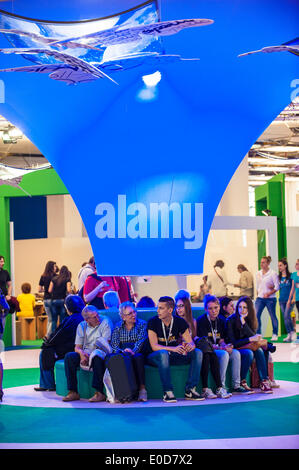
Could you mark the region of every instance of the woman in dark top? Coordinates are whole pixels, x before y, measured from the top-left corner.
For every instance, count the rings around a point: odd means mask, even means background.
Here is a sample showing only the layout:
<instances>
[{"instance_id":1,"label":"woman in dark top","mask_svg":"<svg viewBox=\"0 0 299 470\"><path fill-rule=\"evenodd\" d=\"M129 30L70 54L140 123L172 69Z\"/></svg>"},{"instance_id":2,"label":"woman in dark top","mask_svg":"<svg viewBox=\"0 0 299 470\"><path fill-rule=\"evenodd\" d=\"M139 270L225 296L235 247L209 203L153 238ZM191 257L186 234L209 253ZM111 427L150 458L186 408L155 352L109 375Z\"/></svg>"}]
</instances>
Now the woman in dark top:
<instances>
[{"instance_id":1,"label":"woman in dark top","mask_svg":"<svg viewBox=\"0 0 299 470\"><path fill-rule=\"evenodd\" d=\"M39 292L44 292L44 306L46 314L47 314L48 320L47 337L55 328L52 327L52 300L51 293L48 291L50 283L56 272L57 267L56 262L52 261L47 261L44 272L41 276L39 283Z\"/></svg>"},{"instance_id":2,"label":"woman in dark top","mask_svg":"<svg viewBox=\"0 0 299 470\"><path fill-rule=\"evenodd\" d=\"M251 298L247 296L239 297L239 299L237 303L235 313L228 318L226 322L226 330L228 339L241 354L241 385L246 388L249 388L246 382L246 378L248 371L253 359L255 359L260 380L260 388L262 393L273 393L271 386L269 382L267 362L267 357L268 353L267 348L267 341L261 338L263 337L256 333L258 325L256 314Z\"/></svg>"},{"instance_id":3,"label":"woman in dark top","mask_svg":"<svg viewBox=\"0 0 299 470\"><path fill-rule=\"evenodd\" d=\"M67 295L72 294L71 281L71 274L66 266L62 266L58 275L53 277L51 281L49 286L48 291L51 295L52 299L52 305L51 303L52 311L52 318L51 333L56 330L57 321L59 315L60 320L60 324L66 316L66 311L64 305L64 301Z\"/></svg>"}]
</instances>

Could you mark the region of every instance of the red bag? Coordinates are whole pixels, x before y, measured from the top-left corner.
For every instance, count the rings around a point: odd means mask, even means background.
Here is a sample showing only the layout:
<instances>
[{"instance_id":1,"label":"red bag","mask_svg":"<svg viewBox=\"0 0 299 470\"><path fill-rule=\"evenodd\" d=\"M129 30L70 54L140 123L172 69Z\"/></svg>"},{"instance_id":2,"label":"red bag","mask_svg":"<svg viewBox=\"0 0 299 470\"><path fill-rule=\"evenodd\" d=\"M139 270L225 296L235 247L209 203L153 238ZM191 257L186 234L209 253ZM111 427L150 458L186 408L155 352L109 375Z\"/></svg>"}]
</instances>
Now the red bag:
<instances>
[{"instance_id":1,"label":"red bag","mask_svg":"<svg viewBox=\"0 0 299 470\"><path fill-rule=\"evenodd\" d=\"M260 382L260 380L258 372L256 365L256 361L255 360L252 362L251 369L251 376L250 374L251 382L251 387L254 388L259 388ZM268 361L268 373L269 379L270 381L274 381L274 371L273 362Z\"/></svg>"}]
</instances>

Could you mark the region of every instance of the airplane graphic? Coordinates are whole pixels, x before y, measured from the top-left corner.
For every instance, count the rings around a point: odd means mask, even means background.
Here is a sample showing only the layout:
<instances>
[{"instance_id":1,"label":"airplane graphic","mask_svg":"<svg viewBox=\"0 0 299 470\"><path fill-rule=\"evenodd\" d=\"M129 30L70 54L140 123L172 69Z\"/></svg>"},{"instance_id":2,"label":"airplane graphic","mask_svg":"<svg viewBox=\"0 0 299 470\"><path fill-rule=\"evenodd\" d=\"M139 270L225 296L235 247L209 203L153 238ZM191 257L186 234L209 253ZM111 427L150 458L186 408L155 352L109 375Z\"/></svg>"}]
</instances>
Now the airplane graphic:
<instances>
[{"instance_id":1,"label":"airplane graphic","mask_svg":"<svg viewBox=\"0 0 299 470\"><path fill-rule=\"evenodd\" d=\"M119 44L124 44L141 40L146 36L158 37L176 34L183 29L208 25L212 24L214 21L210 19L182 19L129 27L118 26L105 30L67 39L48 38L36 34L14 29L10 30L0 29L2 33L28 37L48 47L36 48L0 48L1 53L26 55L44 54L63 63L33 65L22 67L2 69L0 72L27 72L48 73L50 78L72 84L92 81L101 78L106 78L117 84L104 70L112 72L123 70L126 64L136 61L168 62L178 60L199 60L197 59L184 59L177 55L170 55L153 52L143 52L117 57L108 61L103 60L99 63L88 62L71 54L65 50L79 48L100 50L109 46Z\"/></svg>"},{"instance_id":2,"label":"airplane graphic","mask_svg":"<svg viewBox=\"0 0 299 470\"><path fill-rule=\"evenodd\" d=\"M259 50L252 51L245 53L239 54L238 57L246 56L249 55L261 52L265 53L280 52L286 52L284 51L290 52L298 56L299 56L299 38L297 38L293 40L285 43L281 45L269 46L263 48Z\"/></svg>"}]
</instances>

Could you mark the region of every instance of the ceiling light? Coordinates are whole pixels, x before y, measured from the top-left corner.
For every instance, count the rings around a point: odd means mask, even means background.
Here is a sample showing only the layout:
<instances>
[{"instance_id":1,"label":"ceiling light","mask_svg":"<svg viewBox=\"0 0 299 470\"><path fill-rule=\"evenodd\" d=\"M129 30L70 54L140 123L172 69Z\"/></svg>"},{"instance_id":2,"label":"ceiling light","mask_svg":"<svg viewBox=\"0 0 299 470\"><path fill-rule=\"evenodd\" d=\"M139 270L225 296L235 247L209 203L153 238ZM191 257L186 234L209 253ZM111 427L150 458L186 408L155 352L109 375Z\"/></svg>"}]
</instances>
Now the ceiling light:
<instances>
[{"instance_id":1,"label":"ceiling light","mask_svg":"<svg viewBox=\"0 0 299 470\"><path fill-rule=\"evenodd\" d=\"M147 75L144 75L142 78L143 81L147 87L155 87L161 80L161 73L158 71L155 72L155 73Z\"/></svg>"},{"instance_id":2,"label":"ceiling light","mask_svg":"<svg viewBox=\"0 0 299 470\"><path fill-rule=\"evenodd\" d=\"M13 138L21 138L23 137L23 133L17 128L15 127L11 127L8 131L9 136Z\"/></svg>"}]
</instances>

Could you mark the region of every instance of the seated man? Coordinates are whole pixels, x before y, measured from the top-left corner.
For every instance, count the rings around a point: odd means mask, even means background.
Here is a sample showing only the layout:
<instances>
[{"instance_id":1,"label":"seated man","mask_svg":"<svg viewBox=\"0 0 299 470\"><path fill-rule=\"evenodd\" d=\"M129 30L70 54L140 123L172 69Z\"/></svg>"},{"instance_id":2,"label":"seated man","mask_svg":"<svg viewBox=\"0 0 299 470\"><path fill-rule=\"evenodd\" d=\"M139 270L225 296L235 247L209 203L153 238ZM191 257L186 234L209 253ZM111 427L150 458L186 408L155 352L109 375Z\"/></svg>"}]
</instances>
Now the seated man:
<instances>
[{"instance_id":1,"label":"seated man","mask_svg":"<svg viewBox=\"0 0 299 470\"><path fill-rule=\"evenodd\" d=\"M194 400L203 400L196 390L200 377L202 358L202 352L198 349L196 349L189 332L189 326L185 320L173 314L175 305L174 300L170 297L165 296L160 298L158 304L158 316L151 318L148 322L148 338L152 352L146 357L149 364L158 367L163 388L163 401L168 403L177 401L173 392L173 386L171 382L170 365L177 365L190 364L189 373L185 389L185 399ZM180 345L181 337L183 338L183 343Z\"/></svg>"},{"instance_id":2,"label":"seated man","mask_svg":"<svg viewBox=\"0 0 299 470\"><path fill-rule=\"evenodd\" d=\"M89 366L93 371L92 386L96 391L93 397L88 400L91 402L96 402L105 401L105 396L103 393L103 378L105 370L105 356L102 350L97 350L97 344L102 340L107 343L111 338L112 323L108 317L100 315L97 308L92 305L88 305L83 309L82 314L84 321L78 325L75 341L75 352L69 352L65 357L65 370L67 381L67 385L69 392L62 400L67 402L81 399L78 393L77 374L77 370L80 365L84 367Z\"/></svg>"},{"instance_id":3,"label":"seated man","mask_svg":"<svg viewBox=\"0 0 299 470\"><path fill-rule=\"evenodd\" d=\"M143 320L137 318L137 312L133 302L126 301L121 304L119 312L122 321L118 323L112 333L111 346L114 354L115 353L123 352L131 355L134 370L139 391L138 401L147 401L147 393L145 387L144 357L141 351L147 336L147 323Z\"/></svg>"},{"instance_id":4,"label":"seated man","mask_svg":"<svg viewBox=\"0 0 299 470\"><path fill-rule=\"evenodd\" d=\"M65 354L74 350L76 331L79 324L83 319L81 313L85 305L81 297L77 295L68 295L65 300L65 306L67 314L68 315L49 337L45 337L41 349L39 362L40 368L40 386L33 389L36 391L56 391L54 373L54 365L57 360L64 358Z\"/></svg>"},{"instance_id":5,"label":"seated man","mask_svg":"<svg viewBox=\"0 0 299 470\"><path fill-rule=\"evenodd\" d=\"M229 394L226 389L226 373L229 361L231 363L232 381L233 393L247 394L248 392L244 387L240 385L241 361L240 352L234 348L232 344L226 344L225 339L226 335L225 322L219 317L220 307L220 303L218 298L209 294L204 297L204 308L206 313L200 316L197 320L197 336L201 337L203 336L207 337L212 344L217 356L219 360L222 388L216 391L216 395L221 398L227 398ZM213 393L208 389L208 393Z\"/></svg>"}]
</instances>

